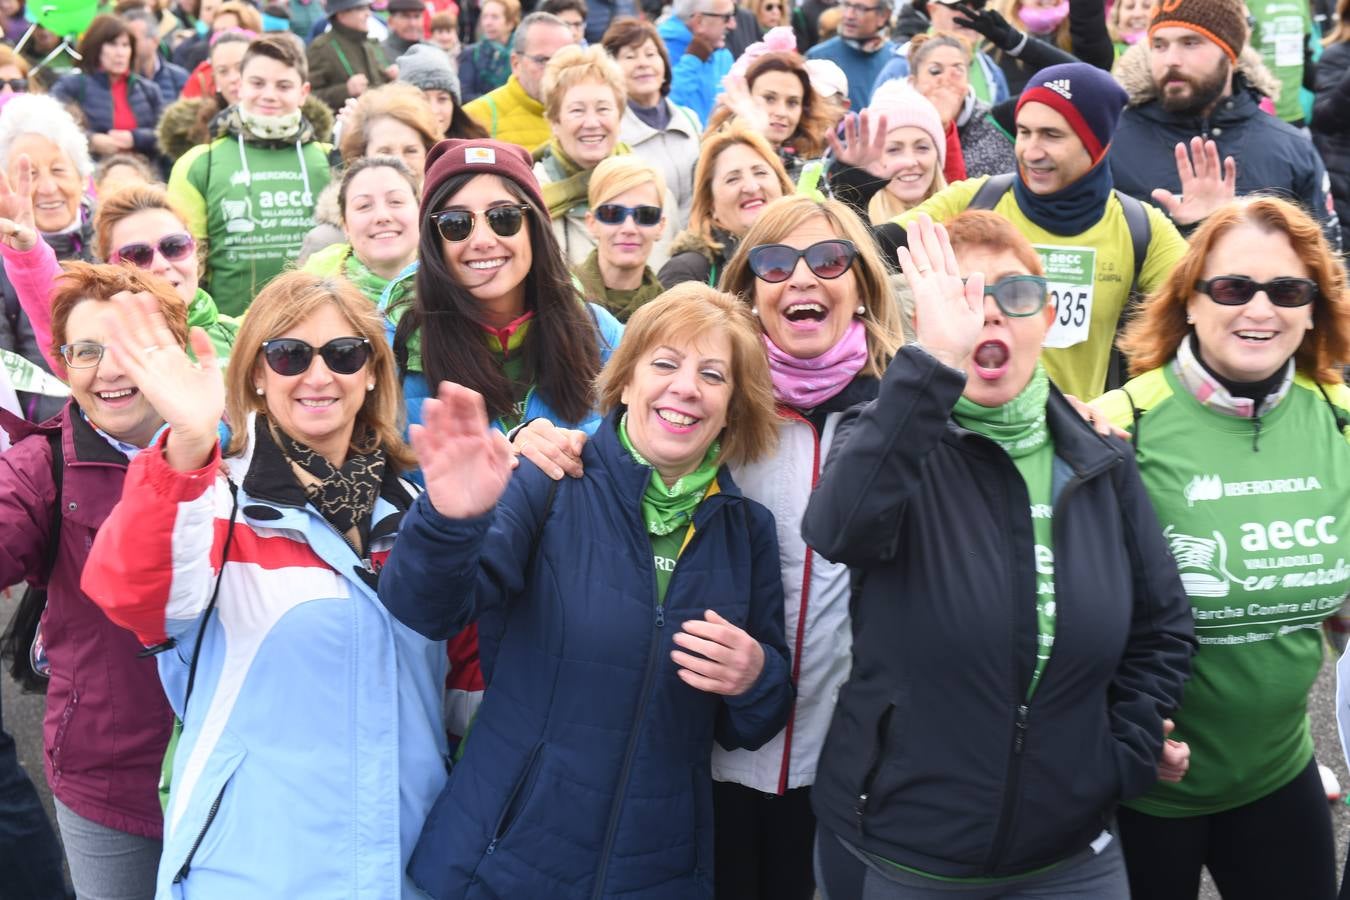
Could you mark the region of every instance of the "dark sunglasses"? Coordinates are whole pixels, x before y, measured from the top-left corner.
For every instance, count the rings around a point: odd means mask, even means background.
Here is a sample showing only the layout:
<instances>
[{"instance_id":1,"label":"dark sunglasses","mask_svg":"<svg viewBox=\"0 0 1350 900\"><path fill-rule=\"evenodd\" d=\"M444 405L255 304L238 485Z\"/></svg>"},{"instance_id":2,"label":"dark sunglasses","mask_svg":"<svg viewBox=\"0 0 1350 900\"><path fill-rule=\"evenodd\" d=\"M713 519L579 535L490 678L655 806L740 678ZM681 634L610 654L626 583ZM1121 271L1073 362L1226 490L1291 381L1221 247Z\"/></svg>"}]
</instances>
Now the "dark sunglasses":
<instances>
[{"instance_id":1,"label":"dark sunglasses","mask_svg":"<svg viewBox=\"0 0 1350 900\"><path fill-rule=\"evenodd\" d=\"M451 209L432 214L429 219L437 228L442 238L450 242L460 242L465 240L471 235L479 213L462 209ZM525 213L531 208L525 204L494 206L482 213L492 230L501 237L509 237L518 233L522 227Z\"/></svg>"},{"instance_id":2,"label":"dark sunglasses","mask_svg":"<svg viewBox=\"0 0 1350 900\"><path fill-rule=\"evenodd\" d=\"M0 90L7 86L13 91L17 93L28 92L28 83L26 79L10 79L8 80L0 80Z\"/></svg>"},{"instance_id":3,"label":"dark sunglasses","mask_svg":"<svg viewBox=\"0 0 1350 900\"><path fill-rule=\"evenodd\" d=\"M984 295L993 297L998 307L1006 316L1019 318L1031 316L1043 310L1048 298L1048 285L1045 277L1030 275L1015 275L1005 277L984 287Z\"/></svg>"},{"instance_id":4,"label":"dark sunglasses","mask_svg":"<svg viewBox=\"0 0 1350 900\"><path fill-rule=\"evenodd\" d=\"M652 227L659 224L662 216L662 209L656 206L644 205L632 207L615 204L602 204L595 209L596 219L606 225L620 225L631 215L637 225L643 227Z\"/></svg>"},{"instance_id":5,"label":"dark sunglasses","mask_svg":"<svg viewBox=\"0 0 1350 900\"><path fill-rule=\"evenodd\" d=\"M262 342L262 352L269 367L277 374L283 376L295 376L307 372L317 349L303 340L282 338ZM372 355L372 348L368 340L358 337L344 337L331 340L317 350L329 370L335 374L350 375L360 371Z\"/></svg>"},{"instance_id":6,"label":"dark sunglasses","mask_svg":"<svg viewBox=\"0 0 1350 900\"><path fill-rule=\"evenodd\" d=\"M851 241L843 239L832 239L818 242L802 250L783 244L769 244L757 246L748 252L748 264L755 277L769 283L779 283L790 279L799 259L805 259L808 268L819 278L834 279L843 275L851 266L857 255L857 248Z\"/></svg>"},{"instance_id":7,"label":"dark sunglasses","mask_svg":"<svg viewBox=\"0 0 1350 900\"><path fill-rule=\"evenodd\" d=\"M161 238L157 244L138 242L125 245L112 253L109 262L113 263L128 262L138 268L149 268L153 263L156 249L168 261L178 261L187 257L195 251L196 247L195 239L188 233L174 233Z\"/></svg>"},{"instance_id":8,"label":"dark sunglasses","mask_svg":"<svg viewBox=\"0 0 1350 900\"><path fill-rule=\"evenodd\" d=\"M1312 303L1319 292L1318 284L1310 279L1295 277L1279 277L1266 282L1258 282L1246 276L1236 275L1228 275L1195 282L1195 289L1208 296L1217 304L1228 306L1240 306L1250 301L1258 291L1264 291L1275 306L1287 308L1296 308Z\"/></svg>"}]
</instances>

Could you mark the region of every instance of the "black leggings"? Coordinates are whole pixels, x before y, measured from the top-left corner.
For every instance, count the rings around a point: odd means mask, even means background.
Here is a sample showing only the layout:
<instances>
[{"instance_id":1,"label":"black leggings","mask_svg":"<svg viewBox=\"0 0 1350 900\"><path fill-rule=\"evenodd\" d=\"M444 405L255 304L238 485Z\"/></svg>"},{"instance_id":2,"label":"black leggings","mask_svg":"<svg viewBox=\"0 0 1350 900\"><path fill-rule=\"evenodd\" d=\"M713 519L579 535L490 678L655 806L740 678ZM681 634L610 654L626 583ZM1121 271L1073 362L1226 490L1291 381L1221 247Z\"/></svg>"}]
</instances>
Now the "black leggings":
<instances>
[{"instance_id":1,"label":"black leggings","mask_svg":"<svg viewBox=\"0 0 1350 900\"><path fill-rule=\"evenodd\" d=\"M1329 806L1315 758L1288 784L1249 804L1218 813L1182 818L1156 817L1122 807L1117 815L1132 896L1152 900L1194 900L1198 895L1202 866L1208 869L1224 900L1269 900L1273 898L1298 898L1302 900L1331 900L1336 897L1337 862Z\"/></svg>"},{"instance_id":2,"label":"black leggings","mask_svg":"<svg viewBox=\"0 0 1350 900\"><path fill-rule=\"evenodd\" d=\"M764 793L739 784L714 781L715 841L715 885L717 900L811 900L814 893L813 848L816 824L810 805L810 787L790 789L781 796Z\"/></svg>"}]
</instances>

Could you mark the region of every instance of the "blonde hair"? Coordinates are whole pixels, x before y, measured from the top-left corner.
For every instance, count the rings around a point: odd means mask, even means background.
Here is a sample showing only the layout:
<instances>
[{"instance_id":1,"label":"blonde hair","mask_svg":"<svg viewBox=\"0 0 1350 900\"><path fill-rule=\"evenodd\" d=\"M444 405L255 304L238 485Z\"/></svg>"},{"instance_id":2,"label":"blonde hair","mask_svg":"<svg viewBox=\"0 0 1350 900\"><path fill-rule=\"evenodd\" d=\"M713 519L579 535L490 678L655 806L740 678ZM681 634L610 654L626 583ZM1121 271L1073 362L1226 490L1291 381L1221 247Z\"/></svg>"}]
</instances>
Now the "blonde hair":
<instances>
[{"instance_id":1,"label":"blonde hair","mask_svg":"<svg viewBox=\"0 0 1350 900\"><path fill-rule=\"evenodd\" d=\"M614 94L620 115L626 103L626 83L622 70L602 45L592 45L585 48L570 44L561 50L546 65L541 84L541 92L546 120L553 123L558 122L564 97L571 88L584 82L598 82L610 87Z\"/></svg>"},{"instance_id":2,"label":"blonde hair","mask_svg":"<svg viewBox=\"0 0 1350 900\"><path fill-rule=\"evenodd\" d=\"M1283 234L1319 288L1312 304L1313 328L1307 331L1294 354L1296 370L1322 383L1341 383L1340 367L1350 358L1350 305L1346 296L1346 272L1337 255L1332 252L1318 223L1295 204L1275 197L1258 196L1233 201L1211 214L1192 236L1187 252L1144 305L1140 314L1130 321L1118 344L1128 357L1132 376L1166 365L1192 330L1187 321L1187 305L1195 294L1195 283L1202 278L1208 258L1215 244L1224 234L1237 227L1252 226L1268 234Z\"/></svg>"},{"instance_id":3,"label":"blonde hair","mask_svg":"<svg viewBox=\"0 0 1350 900\"><path fill-rule=\"evenodd\" d=\"M344 165L366 155L371 125L383 118L390 118L416 131L428 151L442 138L434 114L424 94L419 88L405 82L393 82L365 92L360 96L338 146ZM423 173L418 171L415 175L420 183Z\"/></svg>"},{"instance_id":4,"label":"blonde hair","mask_svg":"<svg viewBox=\"0 0 1350 900\"><path fill-rule=\"evenodd\" d=\"M695 341L707 334L725 334L731 345L730 397L725 427L719 439L721 443L718 464L741 465L759 460L776 448L779 423L767 359L762 346L760 328L747 307L732 296L699 282L683 282L638 309L625 325L624 337L596 381L600 410L605 413L622 405L621 393L629 385L641 360L658 344L676 341Z\"/></svg>"},{"instance_id":5,"label":"blonde hair","mask_svg":"<svg viewBox=\"0 0 1350 900\"><path fill-rule=\"evenodd\" d=\"M238 21L238 28L258 34L263 32L262 16L258 9L247 3L236 0L227 0L217 8L214 21L224 14L233 14Z\"/></svg>"},{"instance_id":6,"label":"blonde hair","mask_svg":"<svg viewBox=\"0 0 1350 900\"><path fill-rule=\"evenodd\" d=\"M873 195L868 205L868 215L871 225L882 225L919 204L910 204L897 197L884 187ZM941 165L936 163L932 180L929 187L918 203L927 200L946 187L947 183Z\"/></svg>"},{"instance_id":7,"label":"blonde hair","mask_svg":"<svg viewBox=\"0 0 1350 900\"><path fill-rule=\"evenodd\" d=\"M823 219L836 236L851 241L858 250L852 268L857 287L855 300L865 308L861 319L866 332L868 360L863 372L880 378L903 341L900 316L885 263L880 258L870 231L845 203L832 199L821 201L803 195L790 195L773 201L764 210L748 232L727 264L721 280L721 288L740 297L753 308L758 281L748 264L748 254L753 247L781 242L796 229L815 219Z\"/></svg>"},{"instance_id":8,"label":"blonde hair","mask_svg":"<svg viewBox=\"0 0 1350 900\"><path fill-rule=\"evenodd\" d=\"M707 133L703 139L694 173L694 189L686 232L695 235L706 245L719 252L723 247L712 236L714 209L712 182L717 160L724 151L736 145L745 145L761 157L774 173L783 195L792 194L794 187L777 155L764 137L739 123L733 122L716 131Z\"/></svg>"},{"instance_id":9,"label":"blonde hair","mask_svg":"<svg viewBox=\"0 0 1350 900\"><path fill-rule=\"evenodd\" d=\"M328 304L333 305L352 328L355 335L367 339L373 352L366 366L375 383L356 415L350 451L361 455L382 449L392 469L406 469L415 466L413 454L402 438L402 392L393 353L386 338L382 315L346 277L323 278L307 272L293 271L282 274L268 284L253 301L237 335L226 375L226 416L234 429L225 455L240 455L252 437L243 426L252 413L266 413L266 399L257 395L254 382L260 366L267 365L261 358L262 344L290 330Z\"/></svg>"},{"instance_id":10,"label":"blonde hair","mask_svg":"<svg viewBox=\"0 0 1350 900\"><path fill-rule=\"evenodd\" d=\"M588 188L588 202L592 210L617 196L635 188L647 185L655 187L659 205L664 206L666 194L666 187L663 176L655 166L641 157L630 154L606 158L601 161L592 172Z\"/></svg>"}]
</instances>

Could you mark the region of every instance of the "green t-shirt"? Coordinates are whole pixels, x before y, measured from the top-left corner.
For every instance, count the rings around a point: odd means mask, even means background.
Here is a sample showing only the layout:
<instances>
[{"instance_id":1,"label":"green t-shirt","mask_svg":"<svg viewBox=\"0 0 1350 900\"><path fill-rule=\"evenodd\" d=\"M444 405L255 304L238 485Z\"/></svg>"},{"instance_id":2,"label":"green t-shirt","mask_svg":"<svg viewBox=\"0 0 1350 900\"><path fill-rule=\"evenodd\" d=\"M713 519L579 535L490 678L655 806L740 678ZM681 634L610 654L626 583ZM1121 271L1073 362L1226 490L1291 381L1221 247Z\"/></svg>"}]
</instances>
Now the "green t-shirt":
<instances>
[{"instance_id":1,"label":"green t-shirt","mask_svg":"<svg viewBox=\"0 0 1350 900\"><path fill-rule=\"evenodd\" d=\"M657 583L657 598L658 606L663 605L672 576L681 550L690 526L686 525L665 535L649 534Z\"/></svg>"},{"instance_id":2,"label":"green t-shirt","mask_svg":"<svg viewBox=\"0 0 1350 900\"><path fill-rule=\"evenodd\" d=\"M1133 279L1134 265L1130 232L1117 196L1109 197L1103 218L1080 234L1070 237L1057 236L1039 227L1019 210L1014 191L1008 190L993 207L1031 241L1043 261L1057 308L1056 322L1047 336L1042 361L1053 382L1063 391L1088 401L1104 391L1110 352ZM1187 243L1167 217L1149 203L1144 205L1151 226L1151 240L1139 280L1139 290L1149 292L1157 289L1186 252ZM938 222L947 222L967 208L986 178L974 178L955 183L892 220L906 228L922 211Z\"/></svg>"},{"instance_id":3,"label":"green t-shirt","mask_svg":"<svg viewBox=\"0 0 1350 900\"><path fill-rule=\"evenodd\" d=\"M1264 0L1248 6L1254 21L1250 44L1259 51L1266 66L1281 83L1280 96L1275 102L1276 113L1283 120L1291 122L1304 119L1304 111L1300 97L1304 73L1305 43L1312 26L1308 4L1284 0Z\"/></svg>"},{"instance_id":4,"label":"green t-shirt","mask_svg":"<svg viewBox=\"0 0 1350 900\"><path fill-rule=\"evenodd\" d=\"M1037 596L1036 600L1038 628L1037 656L1035 668L1025 696L1028 701L1032 698L1050 656L1054 641L1056 615L1053 540L1052 468L1053 462L1053 441L1047 441L1043 446L1026 455L1012 458L1027 487L1030 500L1030 513L1033 525Z\"/></svg>"},{"instance_id":5,"label":"green t-shirt","mask_svg":"<svg viewBox=\"0 0 1350 900\"><path fill-rule=\"evenodd\" d=\"M1290 782L1306 765L1314 752L1307 719L1307 696L1322 664L1323 640L1320 625L1338 611L1350 587L1350 445L1337 430L1331 409L1314 383L1298 375L1287 396L1257 422L1206 408L1182 385L1170 365L1144 374L1101 399L1100 406L1119 426L1134 428L1130 402L1147 412L1140 418L1137 455L1140 470L1191 603L1199 647L1172 736L1191 745L1190 769L1181 783L1158 783L1148 794L1128 805L1153 816L1176 817L1209 814L1247 804ZM1335 404L1350 410L1350 391L1340 385L1326 387Z\"/></svg>"}]
</instances>

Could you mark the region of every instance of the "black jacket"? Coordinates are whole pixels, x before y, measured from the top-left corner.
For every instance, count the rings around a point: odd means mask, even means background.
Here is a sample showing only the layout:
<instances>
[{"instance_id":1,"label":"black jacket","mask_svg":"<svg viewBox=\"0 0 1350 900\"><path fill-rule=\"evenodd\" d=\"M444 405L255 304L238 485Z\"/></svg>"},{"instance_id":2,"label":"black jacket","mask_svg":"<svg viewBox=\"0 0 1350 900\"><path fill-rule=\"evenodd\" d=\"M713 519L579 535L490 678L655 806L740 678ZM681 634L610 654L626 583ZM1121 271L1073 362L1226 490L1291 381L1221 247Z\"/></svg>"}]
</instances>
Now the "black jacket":
<instances>
[{"instance_id":1,"label":"black jacket","mask_svg":"<svg viewBox=\"0 0 1350 900\"><path fill-rule=\"evenodd\" d=\"M1028 493L1011 459L997 444L955 425L950 414L964 387L964 376L910 344L888 367L877 398L840 424L826 469L803 518L803 538L822 555L857 569L853 616L854 660L822 753L811 801L822 825L864 850L928 873L948 877L1008 876L1050 865L1086 848L1109 822L1117 802L1143 794L1154 783L1163 740L1162 720L1178 707L1194 647L1191 609L1132 456L1123 441L1101 439L1053 389L1047 415L1055 443L1054 498L1057 622L1055 647L1033 698L1025 699L1037 652L1036 576Z\"/></svg>"},{"instance_id":2,"label":"black jacket","mask_svg":"<svg viewBox=\"0 0 1350 900\"><path fill-rule=\"evenodd\" d=\"M1257 192L1273 193L1298 203L1320 223L1333 248L1340 249L1340 223L1328 205L1330 181L1317 149L1296 128L1260 110L1260 98L1241 69L1234 76L1233 95L1221 101L1208 118L1168 113L1154 96L1146 100L1132 89L1130 77L1120 78L1131 95L1131 105L1123 113L1108 154L1116 187L1144 202L1151 202L1151 190L1161 187L1180 194L1180 184L1173 152L1176 143L1189 141L1197 135L1216 141L1221 158L1232 156L1237 162L1237 194L1242 195ZM1141 49L1138 44L1121 59L1122 67Z\"/></svg>"},{"instance_id":3,"label":"black jacket","mask_svg":"<svg viewBox=\"0 0 1350 900\"><path fill-rule=\"evenodd\" d=\"M1329 174L1337 213L1342 223L1350 222L1350 41L1326 47L1316 67L1316 95L1310 125L1315 145L1321 155Z\"/></svg>"}]
</instances>

